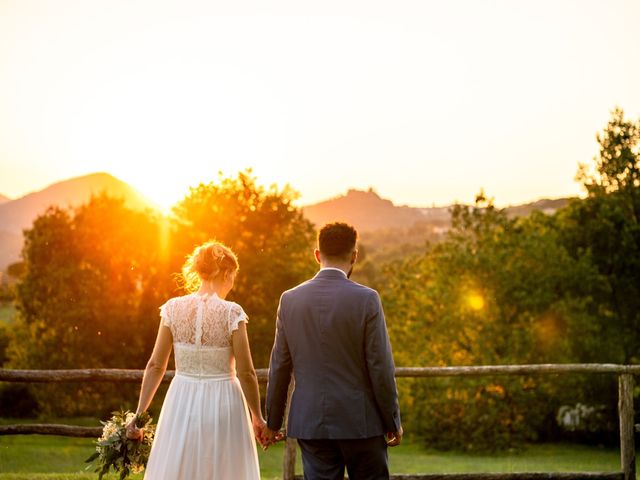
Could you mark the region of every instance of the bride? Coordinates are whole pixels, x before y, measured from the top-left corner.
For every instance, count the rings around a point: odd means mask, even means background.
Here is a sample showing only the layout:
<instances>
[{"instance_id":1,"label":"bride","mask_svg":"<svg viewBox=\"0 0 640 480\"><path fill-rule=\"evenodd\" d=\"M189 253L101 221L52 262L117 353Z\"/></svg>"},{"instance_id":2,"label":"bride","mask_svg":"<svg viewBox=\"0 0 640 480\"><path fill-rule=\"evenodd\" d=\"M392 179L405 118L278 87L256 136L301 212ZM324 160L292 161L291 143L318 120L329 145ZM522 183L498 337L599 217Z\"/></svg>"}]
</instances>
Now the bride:
<instances>
[{"instance_id":1,"label":"bride","mask_svg":"<svg viewBox=\"0 0 640 480\"><path fill-rule=\"evenodd\" d=\"M175 350L176 373L167 392L161 411L144 479L260 479L255 437L260 438L266 424L260 409L260 398L256 373L252 362L246 329L247 315L238 304L224 300L233 286L238 267L237 257L229 248L218 242L208 242L196 248L183 266L182 273L190 294L170 299L160 309L161 322L153 351L145 370L136 414L145 411L149 406L166 370L172 344ZM138 439L142 433L132 420L127 427L127 436Z\"/></svg>"}]
</instances>

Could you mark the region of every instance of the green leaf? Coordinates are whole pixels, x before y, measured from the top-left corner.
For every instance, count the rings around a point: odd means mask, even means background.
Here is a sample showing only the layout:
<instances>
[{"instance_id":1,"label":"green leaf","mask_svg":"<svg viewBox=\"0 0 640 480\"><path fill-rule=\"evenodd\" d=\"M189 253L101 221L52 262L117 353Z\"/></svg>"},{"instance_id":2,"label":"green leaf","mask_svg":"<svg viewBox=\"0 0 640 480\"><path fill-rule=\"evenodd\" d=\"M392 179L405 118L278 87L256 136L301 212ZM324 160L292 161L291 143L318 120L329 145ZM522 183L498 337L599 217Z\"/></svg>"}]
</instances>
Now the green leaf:
<instances>
[{"instance_id":1,"label":"green leaf","mask_svg":"<svg viewBox=\"0 0 640 480\"><path fill-rule=\"evenodd\" d=\"M95 453L91 455L88 459L85 460L85 463L89 463L94 461L94 460L100 456L99 452L95 452Z\"/></svg>"}]
</instances>

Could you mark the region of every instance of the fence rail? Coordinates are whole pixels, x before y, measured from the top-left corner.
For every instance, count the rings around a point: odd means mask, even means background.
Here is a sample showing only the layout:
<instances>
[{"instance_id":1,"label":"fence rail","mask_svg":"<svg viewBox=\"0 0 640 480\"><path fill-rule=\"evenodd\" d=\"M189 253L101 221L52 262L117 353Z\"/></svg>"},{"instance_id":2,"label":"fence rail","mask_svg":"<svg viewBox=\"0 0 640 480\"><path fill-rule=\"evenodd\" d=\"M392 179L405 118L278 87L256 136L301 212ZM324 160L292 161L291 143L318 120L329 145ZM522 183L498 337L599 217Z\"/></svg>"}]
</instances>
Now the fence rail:
<instances>
[{"instance_id":1,"label":"fence rail","mask_svg":"<svg viewBox=\"0 0 640 480\"><path fill-rule=\"evenodd\" d=\"M504 365L449 367L400 367L396 369L396 377L413 378L472 376L581 374L600 374L617 375L619 388L618 405L620 433L621 470L613 472L528 473L491 473L392 475L392 479L401 480L592 480L596 479L615 480L635 480L634 408L633 401L634 375L640 375L640 365L596 364L534 364L532 365ZM0 369L0 382L50 383L55 382L121 382L134 383L141 382L144 370L110 369L41 370L20 370ZM98 437L101 433L101 427L85 427L49 424L0 425L0 435L29 434L44 434L83 437ZM283 462L283 479L288 480L302 479L295 475L296 446L294 440L287 439ZM257 369L259 382L267 382L268 369ZM175 371L167 371L162 382L168 382L174 377Z\"/></svg>"},{"instance_id":2,"label":"fence rail","mask_svg":"<svg viewBox=\"0 0 640 480\"><path fill-rule=\"evenodd\" d=\"M94 438L100 437L102 433L102 427L89 427L55 424L18 424L16 425L6 425L0 426L0 435L30 434L51 435L75 437Z\"/></svg>"},{"instance_id":3,"label":"fence rail","mask_svg":"<svg viewBox=\"0 0 640 480\"><path fill-rule=\"evenodd\" d=\"M640 365L598 364L532 364L528 365L463 366L457 367L396 367L396 377L411 377L416 378L425 377L478 376L501 375L538 375L561 374L625 374L640 375ZM55 382L123 382L134 383L142 381L144 371L132 369L98 369L22 370L0 369L0 382L50 383ZM268 369L256 369L259 382L267 382ZM174 377L175 371L167 371L162 382L168 382Z\"/></svg>"}]
</instances>

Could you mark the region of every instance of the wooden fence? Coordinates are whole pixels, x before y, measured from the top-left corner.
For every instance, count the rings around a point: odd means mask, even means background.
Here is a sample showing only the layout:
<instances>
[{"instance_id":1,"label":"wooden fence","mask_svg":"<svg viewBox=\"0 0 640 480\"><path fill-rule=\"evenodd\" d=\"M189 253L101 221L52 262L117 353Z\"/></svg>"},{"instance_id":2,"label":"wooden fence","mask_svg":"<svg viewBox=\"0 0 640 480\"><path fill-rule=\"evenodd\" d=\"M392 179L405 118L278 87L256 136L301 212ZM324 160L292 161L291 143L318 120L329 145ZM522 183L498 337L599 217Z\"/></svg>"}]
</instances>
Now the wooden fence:
<instances>
[{"instance_id":1,"label":"wooden fence","mask_svg":"<svg viewBox=\"0 0 640 480\"><path fill-rule=\"evenodd\" d=\"M618 376L618 405L620 436L621 470L612 472L532 473L487 473L392 475L391 479L416 480L592 480L598 479L615 480L635 480L636 474L635 460L633 391L634 385L634 375L640 374L640 365L592 364L539 364L537 365L510 365L463 367L428 367L396 368L396 377L437 377L460 376L516 375L583 374L606 374ZM58 382L97 382L112 381L138 383L142 381L143 370L101 369L69 370L16 370L0 369L0 382L16 382L41 383ZM0 435L21 434L43 434L85 437L97 437L101 435L102 427L84 427L64 425L40 424L0 425ZM283 476L285 480L302 479L295 475L296 445L294 440L287 438L283 461ZM260 382L266 382L268 371L260 368L257 372ZM163 381L168 382L173 378L174 372L168 370Z\"/></svg>"}]
</instances>

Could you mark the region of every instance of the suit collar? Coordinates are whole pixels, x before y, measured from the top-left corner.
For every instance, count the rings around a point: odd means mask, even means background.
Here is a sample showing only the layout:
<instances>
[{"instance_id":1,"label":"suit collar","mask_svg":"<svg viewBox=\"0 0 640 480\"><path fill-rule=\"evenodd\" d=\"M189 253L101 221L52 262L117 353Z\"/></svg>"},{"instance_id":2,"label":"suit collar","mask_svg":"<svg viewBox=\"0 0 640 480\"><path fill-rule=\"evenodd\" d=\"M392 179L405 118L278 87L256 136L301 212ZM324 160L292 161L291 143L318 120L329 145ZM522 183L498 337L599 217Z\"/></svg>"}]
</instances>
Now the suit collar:
<instances>
[{"instance_id":1,"label":"suit collar","mask_svg":"<svg viewBox=\"0 0 640 480\"><path fill-rule=\"evenodd\" d=\"M315 276L315 278L328 278L347 279L346 273L340 269L334 268L328 267L330 268L322 268Z\"/></svg>"}]
</instances>

